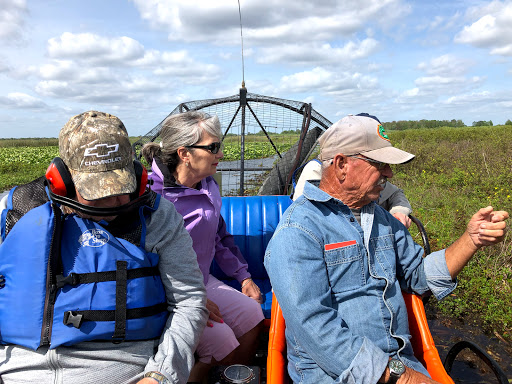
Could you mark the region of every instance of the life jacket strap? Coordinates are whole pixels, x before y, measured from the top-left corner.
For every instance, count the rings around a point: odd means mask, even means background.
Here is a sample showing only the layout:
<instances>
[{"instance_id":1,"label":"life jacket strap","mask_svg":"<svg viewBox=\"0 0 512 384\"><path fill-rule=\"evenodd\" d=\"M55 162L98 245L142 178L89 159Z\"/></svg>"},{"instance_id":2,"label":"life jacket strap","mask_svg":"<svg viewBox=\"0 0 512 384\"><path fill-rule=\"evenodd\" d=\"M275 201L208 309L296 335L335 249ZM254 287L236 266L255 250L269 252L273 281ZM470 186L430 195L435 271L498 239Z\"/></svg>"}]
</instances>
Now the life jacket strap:
<instances>
[{"instance_id":1,"label":"life jacket strap","mask_svg":"<svg viewBox=\"0 0 512 384\"><path fill-rule=\"evenodd\" d=\"M115 321L115 310L86 310L82 311L65 311L63 322L66 325L72 325L76 328L80 328L84 321ZM133 308L126 309L126 319L128 320L152 316L158 314L167 310L167 303L160 303L152 306Z\"/></svg>"},{"instance_id":2,"label":"life jacket strap","mask_svg":"<svg viewBox=\"0 0 512 384\"><path fill-rule=\"evenodd\" d=\"M87 283L94 283L108 281L116 281L116 301L114 310L99 310L67 311L64 313L63 322L66 325L72 325L76 328L80 328L84 321L114 321L114 331L112 338L112 343L120 343L126 338L126 320L150 316L166 311L167 307L167 303L162 303L152 306L127 309L127 284L129 279L158 275L159 272L157 267L147 267L128 270L128 262L124 260L116 260L116 271L99 272L80 274L72 273L65 277L61 275L56 276L58 288L68 284L74 286Z\"/></svg>"},{"instance_id":3,"label":"life jacket strap","mask_svg":"<svg viewBox=\"0 0 512 384\"><path fill-rule=\"evenodd\" d=\"M126 335L127 297L127 261L118 260L116 263L117 268L116 271L116 293L115 322L115 329L111 340L115 343L119 343L123 341Z\"/></svg>"},{"instance_id":4,"label":"life jacket strap","mask_svg":"<svg viewBox=\"0 0 512 384\"><path fill-rule=\"evenodd\" d=\"M56 276L56 282L58 290L66 285L76 286L81 284L105 282L106 281L116 281L116 277L117 271L106 271L104 272L96 272L80 274L75 273L71 273L67 276L59 275ZM159 276L158 266L152 267L145 267L127 270L127 280L138 278L152 276Z\"/></svg>"}]
</instances>

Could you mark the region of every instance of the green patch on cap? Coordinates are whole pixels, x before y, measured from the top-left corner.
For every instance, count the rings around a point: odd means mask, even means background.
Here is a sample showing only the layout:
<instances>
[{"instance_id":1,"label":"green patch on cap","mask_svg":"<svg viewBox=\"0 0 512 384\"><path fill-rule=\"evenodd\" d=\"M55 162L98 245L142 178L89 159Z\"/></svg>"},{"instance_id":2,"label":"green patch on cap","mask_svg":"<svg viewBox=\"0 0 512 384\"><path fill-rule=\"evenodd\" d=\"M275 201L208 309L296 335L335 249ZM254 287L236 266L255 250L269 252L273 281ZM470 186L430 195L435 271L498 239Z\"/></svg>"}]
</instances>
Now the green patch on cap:
<instances>
[{"instance_id":1,"label":"green patch on cap","mask_svg":"<svg viewBox=\"0 0 512 384\"><path fill-rule=\"evenodd\" d=\"M385 131L385 130L382 125L379 124L378 127L378 132L379 136L388 141L390 141L390 140Z\"/></svg>"}]
</instances>

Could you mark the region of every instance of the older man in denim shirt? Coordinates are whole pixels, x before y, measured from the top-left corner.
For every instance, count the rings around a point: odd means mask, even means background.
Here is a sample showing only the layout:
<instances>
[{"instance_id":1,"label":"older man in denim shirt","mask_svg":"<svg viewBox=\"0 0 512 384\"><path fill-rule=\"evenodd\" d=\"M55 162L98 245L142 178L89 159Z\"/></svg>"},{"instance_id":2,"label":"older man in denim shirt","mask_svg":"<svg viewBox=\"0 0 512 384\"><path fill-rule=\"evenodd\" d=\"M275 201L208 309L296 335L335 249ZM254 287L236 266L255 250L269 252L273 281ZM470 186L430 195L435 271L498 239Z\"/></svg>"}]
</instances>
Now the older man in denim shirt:
<instances>
[{"instance_id":1,"label":"older man in denim shirt","mask_svg":"<svg viewBox=\"0 0 512 384\"><path fill-rule=\"evenodd\" d=\"M267 249L265 264L276 296L282 308L287 327L286 332L288 347L288 371L294 383L434 383L426 370L413 355L402 289L421 294L433 294L440 300L456 288L456 276L480 247L497 243L503 239L508 213L488 207L480 210L472 217L464 234L450 247L423 257L423 248L415 243L404 226L390 214L375 203L387 179L393 175L389 164L400 164L411 160L414 156L392 146L381 125L371 116L357 116L349 115L331 126L320 138L320 158L323 162L322 177L319 184L306 183L303 196L296 200L285 213Z\"/></svg>"}]
</instances>

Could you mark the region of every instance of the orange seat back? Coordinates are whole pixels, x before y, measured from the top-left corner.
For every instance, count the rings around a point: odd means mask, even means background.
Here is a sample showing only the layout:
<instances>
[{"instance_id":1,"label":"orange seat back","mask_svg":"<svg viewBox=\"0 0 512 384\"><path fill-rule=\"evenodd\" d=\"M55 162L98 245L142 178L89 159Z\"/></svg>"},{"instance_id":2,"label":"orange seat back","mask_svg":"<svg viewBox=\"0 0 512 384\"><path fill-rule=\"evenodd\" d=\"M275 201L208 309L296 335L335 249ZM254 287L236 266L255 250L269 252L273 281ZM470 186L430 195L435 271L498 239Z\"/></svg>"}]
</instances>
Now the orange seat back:
<instances>
[{"instance_id":1,"label":"orange seat back","mask_svg":"<svg viewBox=\"0 0 512 384\"><path fill-rule=\"evenodd\" d=\"M454 384L454 382L448 375L443 365L428 326L427 320L422 299L417 295L403 292L403 296L407 307L409 325L409 329L412 337L411 342L416 358L424 365L433 379L444 384Z\"/></svg>"},{"instance_id":2,"label":"orange seat back","mask_svg":"<svg viewBox=\"0 0 512 384\"><path fill-rule=\"evenodd\" d=\"M407 307L408 315L409 327L412 337L411 341L416 358L424 365L433 379L443 384L454 384L453 380L447 374L442 363L429 329L422 300L419 296L403 292L404 299ZM287 357L285 333L285 321L282 315L281 307L273 294L271 313L271 322L269 336L267 366L267 384L280 384L291 383L287 371Z\"/></svg>"},{"instance_id":3,"label":"orange seat back","mask_svg":"<svg viewBox=\"0 0 512 384\"><path fill-rule=\"evenodd\" d=\"M273 293L272 300L271 313L269 333L268 352L266 373L267 375L267 384L286 384L290 382L287 370L287 353L285 333L285 321L279 304L274 294Z\"/></svg>"}]
</instances>

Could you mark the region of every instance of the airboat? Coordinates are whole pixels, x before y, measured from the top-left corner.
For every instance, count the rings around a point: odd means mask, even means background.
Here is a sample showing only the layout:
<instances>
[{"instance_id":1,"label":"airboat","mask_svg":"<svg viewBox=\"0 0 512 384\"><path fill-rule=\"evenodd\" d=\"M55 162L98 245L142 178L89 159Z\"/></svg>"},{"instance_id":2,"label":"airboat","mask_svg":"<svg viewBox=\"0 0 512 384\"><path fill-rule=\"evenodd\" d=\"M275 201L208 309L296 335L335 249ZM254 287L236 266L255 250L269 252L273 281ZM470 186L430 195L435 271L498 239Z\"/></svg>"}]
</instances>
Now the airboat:
<instances>
[{"instance_id":1,"label":"airboat","mask_svg":"<svg viewBox=\"0 0 512 384\"><path fill-rule=\"evenodd\" d=\"M228 229L249 264L249 271L266 299L262 307L266 318L264 330L260 336L260 346L255 354L253 366L236 365L227 367L219 367L210 374L209 383L257 383L280 384L288 383L285 331L285 322L278 303L274 296L263 263L265 249L282 215L291 202L290 195L293 188L294 174L314 156L319 138L332 123L307 103L248 93L243 82L238 94L228 97L185 102L178 105L168 116L196 109L219 117L223 132L223 142L234 148L228 160L219 163L217 179L222 193L222 213ZM444 384L454 384L450 374L457 356L463 350L471 351L486 364L500 384L509 383L504 371L485 350L473 342L464 340L452 345L443 362L436 347L427 322L423 300L415 295L404 293L415 355L425 366L434 380ZM159 140L159 134L164 120L133 144L134 154L141 159L140 148L147 143ZM214 261L210 273L236 289L240 289L240 284L224 274ZM418 218L411 216L420 234L426 254L431 253L426 230ZM267 157L258 158L246 155L255 147Z\"/></svg>"}]
</instances>

